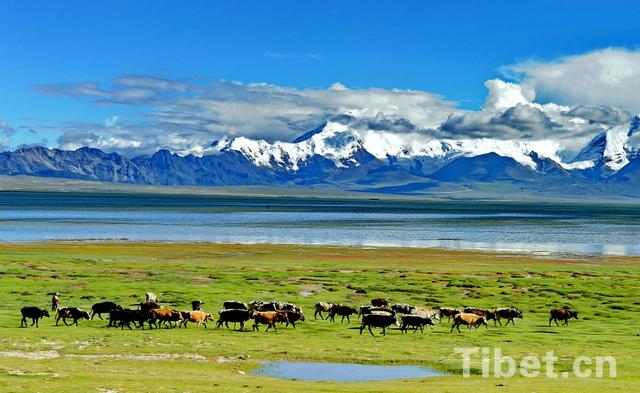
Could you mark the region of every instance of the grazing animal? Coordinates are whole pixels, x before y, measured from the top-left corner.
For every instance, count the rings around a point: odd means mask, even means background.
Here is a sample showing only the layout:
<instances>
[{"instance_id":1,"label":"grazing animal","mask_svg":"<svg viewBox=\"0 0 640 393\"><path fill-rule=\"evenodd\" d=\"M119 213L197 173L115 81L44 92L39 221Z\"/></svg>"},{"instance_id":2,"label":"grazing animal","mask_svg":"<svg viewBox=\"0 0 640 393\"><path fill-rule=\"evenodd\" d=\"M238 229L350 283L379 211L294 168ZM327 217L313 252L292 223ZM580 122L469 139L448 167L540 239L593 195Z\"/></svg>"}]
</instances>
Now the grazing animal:
<instances>
[{"instance_id":1,"label":"grazing animal","mask_svg":"<svg viewBox=\"0 0 640 393\"><path fill-rule=\"evenodd\" d=\"M502 327L501 318L507 319L507 323L503 326L507 326L511 322L515 326L514 318L518 318L523 319L523 312L519 311L514 308L499 308L495 310L494 321L494 325L497 321Z\"/></svg>"},{"instance_id":2,"label":"grazing animal","mask_svg":"<svg viewBox=\"0 0 640 393\"><path fill-rule=\"evenodd\" d=\"M286 302L275 302L276 310L279 311L287 311L302 312L302 308L294 304Z\"/></svg>"},{"instance_id":3,"label":"grazing animal","mask_svg":"<svg viewBox=\"0 0 640 393\"><path fill-rule=\"evenodd\" d=\"M418 315L403 315L401 319L402 321L400 330L406 333L408 328L410 327L414 328L414 334L419 328L423 334L424 330L424 326L429 325L434 326L433 320L431 318Z\"/></svg>"},{"instance_id":4,"label":"grazing animal","mask_svg":"<svg viewBox=\"0 0 640 393\"><path fill-rule=\"evenodd\" d=\"M250 319L250 311L243 309L226 309L218 312L219 316L216 326L218 329L224 323L227 328L229 328L228 323L231 322L236 323L240 323L240 331L244 330L244 323Z\"/></svg>"},{"instance_id":5,"label":"grazing animal","mask_svg":"<svg viewBox=\"0 0 640 393\"><path fill-rule=\"evenodd\" d=\"M281 312L286 314L286 320L279 320L280 323L286 323L285 328L286 326L287 328L290 323L295 329L295 323L298 321L305 321L305 318L303 313L301 312L287 310Z\"/></svg>"},{"instance_id":6,"label":"grazing animal","mask_svg":"<svg viewBox=\"0 0 640 393\"><path fill-rule=\"evenodd\" d=\"M243 302L235 301L225 301L223 304L223 309L230 309L247 310L248 308L247 304Z\"/></svg>"},{"instance_id":7,"label":"grazing animal","mask_svg":"<svg viewBox=\"0 0 640 393\"><path fill-rule=\"evenodd\" d=\"M429 318L433 320L440 320L440 316L438 312L434 311L434 310L421 307L416 307L412 310L411 315L416 315Z\"/></svg>"},{"instance_id":8,"label":"grazing animal","mask_svg":"<svg viewBox=\"0 0 640 393\"><path fill-rule=\"evenodd\" d=\"M358 312L358 318L366 314L369 314L372 307L373 306L360 306Z\"/></svg>"},{"instance_id":9,"label":"grazing animal","mask_svg":"<svg viewBox=\"0 0 640 393\"><path fill-rule=\"evenodd\" d=\"M440 322L442 322L444 318L445 317L446 317L448 322L449 320L457 314L461 312L460 310L452 308L446 307L441 307L440 309L439 307Z\"/></svg>"},{"instance_id":10,"label":"grazing animal","mask_svg":"<svg viewBox=\"0 0 640 393\"><path fill-rule=\"evenodd\" d=\"M406 304L395 304L391 306L391 309L400 314L412 314L416 307Z\"/></svg>"},{"instance_id":11,"label":"grazing animal","mask_svg":"<svg viewBox=\"0 0 640 393\"><path fill-rule=\"evenodd\" d=\"M113 302L107 301L108 302L103 302L94 304L91 309L91 313L90 314L92 320L96 314L97 315L98 315L101 320L103 319L101 315L102 314L108 313L113 309L122 309L122 307Z\"/></svg>"},{"instance_id":12,"label":"grazing animal","mask_svg":"<svg viewBox=\"0 0 640 393\"><path fill-rule=\"evenodd\" d=\"M45 309L41 309L37 307L23 307L21 310L22 318L21 323L21 327L27 327L27 318L33 319L30 326L36 325L36 327L39 327L38 322L40 318L46 317L50 317L49 312Z\"/></svg>"},{"instance_id":13,"label":"grazing animal","mask_svg":"<svg viewBox=\"0 0 640 393\"><path fill-rule=\"evenodd\" d=\"M202 307L205 303L199 300L196 300L191 302L192 306L192 311L202 311Z\"/></svg>"},{"instance_id":14,"label":"grazing animal","mask_svg":"<svg viewBox=\"0 0 640 393\"><path fill-rule=\"evenodd\" d=\"M176 325L181 324L184 319L182 313L177 310L170 309L154 308L149 313L149 318L150 328L152 323L157 327L161 324L157 324L158 321L166 328L172 328L175 326L171 323L176 322Z\"/></svg>"},{"instance_id":15,"label":"grazing animal","mask_svg":"<svg viewBox=\"0 0 640 393\"><path fill-rule=\"evenodd\" d=\"M568 325L569 319L573 318L577 320L578 318L578 312L567 309L551 309L550 312L549 325L550 327L553 320L559 327L558 320L564 321L564 325Z\"/></svg>"},{"instance_id":16,"label":"grazing animal","mask_svg":"<svg viewBox=\"0 0 640 393\"><path fill-rule=\"evenodd\" d=\"M83 319L89 320L90 318L89 314L86 312L74 307L66 307L58 309L56 321L56 326L58 326L59 320L62 319L66 326L70 326L69 325L66 320L69 319L73 319L71 325L76 324L74 325L78 326L78 320Z\"/></svg>"},{"instance_id":17,"label":"grazing animal","mask_svg":"<svg viewBox=\"0 0 640 393\"><path fill-rule=\"evenodd\" d=\"M198 327L202 324L206 329L206 321L213 321L212 315L202 311L196 310L194 311L184 313L183 311L182 315L183 319L179 324L179 326L183 326L186 328L188 322L196 323Z\"/></svg>"},{"instance_id":18,"label":"grazing animal","mask_svg":"<svg viewBox=\"0 0 640 393\"><path fill-rule=\"evenodd\" d=\"M138 306L141 311L148 314L151 310L156 309L162 308L158 303L152 302L143 302L139 303L135 303L130 306Z\"/></svg>"},{"instance_id":19,"label":"grazing animal","mask_svg":"<svg viewBox=\"0 0 640 393\"><path fill-rule=\"evenodd\" d=\"M148 320L148 315L141 310L123 309L113 309L109 311L109 322L108 327L120 327L122 330L126 325L131 331L131 323L133 322L135 327L144 329L144 322Z\"/></svg>"},{"instance_id":20,"label":"grazing animal","mask_svg":"<svg viewBox=\"0 0 640 393\"><path fill-rule=\"evenodd\" d=\"M360 308L360 314L361 316L371 314L378 314L391 315L395 316L396 312L392 310L387 308L382 307L362 306Z\"/></svg>"},{"instance_id":21,"label":"grazing animal","mask_svg":"<svg viewBox=\"0 0 640 393\"><path fill-rule=\"evenodd\" d=\"M317 318L319 315L321 319L324 319L323 312L330 313L332 308L337 305L341 305L340 303L326 302L319 302L314 305L315 310L314 315L314 319L318 319Z\"/></svg>"},{"instance_id":22,"label":"grazing animal","mask_svg":"<svg viewBox=\"0 0 640 393\"><path fill-rule=\"evenodd\" d=\"M254 301L249 303L248 307L249 311L277 311L276 305L275 302Z\"/></svg>"},{"instance_id":23,"label":"grazing animal","mask_svg":"<svg viewBox=\"0 0 640 393\"><path fill-rule=\"evenodd\" d=\"M388 300L387 300L383 298L376 298L371 300L371 305L374 307L384 307L388 306L389 303Z\"/></svg>"},{"instance_id":24,"label":"grazing animal","mask_svg":"<svg viewBox=\"0 0 640 393\"><path fill-rule=\"evenodd\" d=\"M331 322L335 322L335 315L341 315L341 324L344 320L346 316L348 323L350 323L350 315L356 314L359 312L355 308L347 306L341 305L336 305L331 308L328 318Z\"/></svg>"},{"instance_id":25,"label":"grazing animal","mask_svg":"<svg viewBox=\"0 0 640 393\"><path fill-rule=\"evenodd\" d=\"M496 317L496 313L495 312L490 310L471 307L466 307L464 310L465 313L471 313L476 315L486 317L484 318L488 321L493 319L495 322Z\"/></svg>"},{"instance_id":26,"label":"grazing animal","mask_svg":"<svg viewBox=\"0 0 640 393\"><path fill-rule=\"evenodd\" d=\"M361 335L365 327L367 327L371 335L373 335L371 328L373 327L382 328L382 335L386 335L386 330L389 326L394 325L399 326L399 324L395 316L396 315L384 314L365 314L362 318L362 322L360 328L360 333Z\"/></svg>"},{"instance_id":27,"label":"grazing animal","mask_svg":"<svg viewBox=\"0 0 640 393\"><path fill-rule=\"evenodd\" d=\"M452 333L454 328L457 328L458 332L461 332L459 325L465 325L470 328L474 326L477 330L480 325L484 325L488 328L485 317L470 313L460 313L453 316L454 322L452 326L451 331Z\"/></svg>"},{"instance_id":28,"label":"grazing animal","mask_svg":"<svg viewBox=\"0 0 640 393\"><path fill-rule=\"evenodd\" d=\"M287 315L285 312L273 311L259 311L254 313L251 317L254 319L253 330L259 330L259 324L263 324L267 325L265 332L272 328L277 332L276 323L280 321L286 321Z\"/></svg>"}]
</instances>

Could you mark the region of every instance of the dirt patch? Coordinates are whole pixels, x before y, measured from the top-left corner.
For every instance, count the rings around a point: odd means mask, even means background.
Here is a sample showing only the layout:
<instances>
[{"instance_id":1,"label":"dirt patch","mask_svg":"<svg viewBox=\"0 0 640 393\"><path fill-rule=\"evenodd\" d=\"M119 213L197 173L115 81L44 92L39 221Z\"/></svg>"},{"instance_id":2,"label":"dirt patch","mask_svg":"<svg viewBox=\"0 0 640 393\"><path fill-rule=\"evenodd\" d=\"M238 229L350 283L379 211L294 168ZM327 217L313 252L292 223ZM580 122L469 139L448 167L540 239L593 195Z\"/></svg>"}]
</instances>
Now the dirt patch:
<instances>
[{"instance_id":1,"label":"dirt patch","mask_svg":"<svg viewBox=\"0 0 640 393\"><path fill-rule=\"evenodd\" d=\"M59 373L47 372L34 372L16 369L17 370L7 370L7 374L9 375L16 376L24 376L28 377L33 376L45 376L50 377L59 378L63 375Z\"/></svg>"},{"instance_id":2,"label":"dirt patch","mask_svg":"<svg viewBox=\"0 0 640 393\"><path fill-rule=\"evenodd\" d=\"M306 284L298 286L300 289L299 294L306 297L315 295L323 291L323 285L321 284Z\"/></svg>"},{"instance_id":3,"label":"dirt patch","mask_svg":"<svg viewBox=\"0 0 640 393\"><path fill-rule=\"evenodd\" d=\"M207 357L196 354L178 354L174 353L158 354L133 355L117 354L68 354L62 355L57 351L52 350L50 351L37 351L33 352L23 351L0 351L0 357L17 358L35 360L43 360L59 358L61 357L75 359L102 359L121 360L144 361L160 361L177 360L208 361Z\"/></svg>"},{"instance_id":4,"label":"dirt patch","mask_svg":"<svg viewBox=\"0 0 640 393\"><path fill-rule=\"evenodd\" d=\"M24 359L37 360L41 360L59 358L60 354L56 351L38 351L34 352L20 351L0 351L0 357L19 358Z\"/></svg>"},{"instance_id":5,"label":"dirt patch","mask_svg":"<svg viewBox=\"0 0 640 393\"><path fill-rule=\"evenodd\" d=\"M137 355L111 354L98 355L82 354L68 354L63 356L66 358L89 359L131 360L136 361L156 361L179 360L208 361L208 359L204 356L196 354L170 354L159 354Z\"/></svg>"},{"instance_id":6,"label":"dirt patch","mask_svg":"<svg viewBox=\"0 0 640 393\"><path fill-rule=\"evenodd\" d=\"M217 363L226 363L240 361L249 359L247 355L239 355L237 356L233 356L229 357L225 356L219 356L216 360Z\"/></svg>"}]
</instances>

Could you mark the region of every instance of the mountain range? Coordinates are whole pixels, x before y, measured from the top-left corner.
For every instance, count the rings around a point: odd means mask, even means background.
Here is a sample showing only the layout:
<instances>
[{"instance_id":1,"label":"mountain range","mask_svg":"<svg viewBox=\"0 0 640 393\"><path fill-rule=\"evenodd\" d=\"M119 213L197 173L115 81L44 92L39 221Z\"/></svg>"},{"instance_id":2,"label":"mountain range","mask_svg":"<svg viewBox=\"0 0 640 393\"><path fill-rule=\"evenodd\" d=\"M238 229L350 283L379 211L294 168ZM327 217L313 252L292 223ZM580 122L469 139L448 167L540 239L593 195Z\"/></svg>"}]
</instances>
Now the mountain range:
<instances>
[{"instance_id":1,"label":"mountain range","mask_svg":"<svg viewBox=\"0 0 640 393\"><path fill-rule=\"evenodd\" d=\"M425 190L446 185L463 185L470 188L475 185L506 184L529 193L585 194L640 196L640 114L626 123L612 127L598 134L568 163L558 157L558 147L548 141L515 141L492 139L435 139L419 135L403 136L390 133L362 132L352 128L338 117L330 120L290 142L270 142L242 137L221 139L212 143L208 153L202 156L182 156L163 149L153 154L128 158L118 153L108 153L91 147L83 147L73 151L31 146L0 153L0 174L93 180L108 182L166 185L269 185L331 187L345 190L370 191L404 194L419 194Z\"/></svg>"}]
</instances>

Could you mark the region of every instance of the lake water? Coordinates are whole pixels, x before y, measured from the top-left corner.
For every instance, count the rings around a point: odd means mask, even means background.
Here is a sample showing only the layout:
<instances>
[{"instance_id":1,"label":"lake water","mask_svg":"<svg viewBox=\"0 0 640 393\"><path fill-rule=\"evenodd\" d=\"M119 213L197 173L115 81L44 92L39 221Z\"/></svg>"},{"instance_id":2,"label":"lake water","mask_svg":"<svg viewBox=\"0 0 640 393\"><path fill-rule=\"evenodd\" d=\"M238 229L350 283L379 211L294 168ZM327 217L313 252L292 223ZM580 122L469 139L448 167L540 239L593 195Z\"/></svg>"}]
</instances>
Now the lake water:
<instances>
[{"instance_id":1,"label":"lake water","mask_svg":"<svg viewBox=\"0 0 640 393\"><path fill-rule=\"evenodd\" d=\"M395 379L424 378L450 375L432 368L417 366L394 366L364 365L341 363L325 363L303 362L275 361L277 362L263 362L262 366L249 372L250 374L285 379L292 379L314 381L356 382L390 380Z\"/></svg>"},{"instance_id":2,"label":"lake water","mask_svg":"<svg viewBox=\"0 0 640 393\"><path fill-rule=\"evenodd\" d=\"M120 239L154 241L201 241L247 243L332 244L338 245L433 247L542 253L565 253L621 255L640 255L640 207L612 205L575 205L540 203L407 202L403 201L303 199L291 198L246 198L234 197L59 193L1 192L0 197L0 241L11 242L80 239Z\"/></svg>"}]
</instances>

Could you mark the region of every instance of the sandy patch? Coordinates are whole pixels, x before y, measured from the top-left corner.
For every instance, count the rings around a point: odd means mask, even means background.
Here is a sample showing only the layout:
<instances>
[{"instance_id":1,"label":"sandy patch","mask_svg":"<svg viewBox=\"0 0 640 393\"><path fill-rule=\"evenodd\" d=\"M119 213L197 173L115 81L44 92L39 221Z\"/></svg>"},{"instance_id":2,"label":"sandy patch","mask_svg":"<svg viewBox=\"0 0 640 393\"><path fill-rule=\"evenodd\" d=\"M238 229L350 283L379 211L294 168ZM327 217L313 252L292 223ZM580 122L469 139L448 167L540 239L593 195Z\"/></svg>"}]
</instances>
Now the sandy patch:
<instances>
[{"instance_id":1,"label":"sandy patch","mask_svg":"<svg viewBox=\"0 0 640 393\"><path fill-rule=\"evenodd\" d=\"M0 351L0 357L19 358L24 359L37 360L41 360L59 358L60 354L56 351L37 351L33 352L23 351Z\"/></svg>"},{"instance_id":2,"label":"sandy patch","mask_svg":"<svg viewBox=\"0 0 640 393\"><path fill-rule=\"evenodd\" d=\"M159 354L137 355L111 354L98 355L82 354L68 354L63 356L66 358L89 359L93 360L98 359L124 360L143 361L157 361L180 360L208 361L205 356L194 354L170 354Z\"/></svg>"},{"instance_id":3,"label":"sandy patch","mask_svg":"<svg viewBox=\"0 0 640 393\"><path fill-rule=\"evenodd\" d=\"M174 353L135 355L115 354L68 354L62 355L57 351L52 350L50 351L36 351L32 352L24 351L0 351L0 357L16 358L34 360L42 360L59 358L61 357L73 359L89 359L93 360L98 359L125 360L140 361L160 361L177 360L208 361L207 357L196 354L178 354Z\"/></svg>"}]
</instances>

